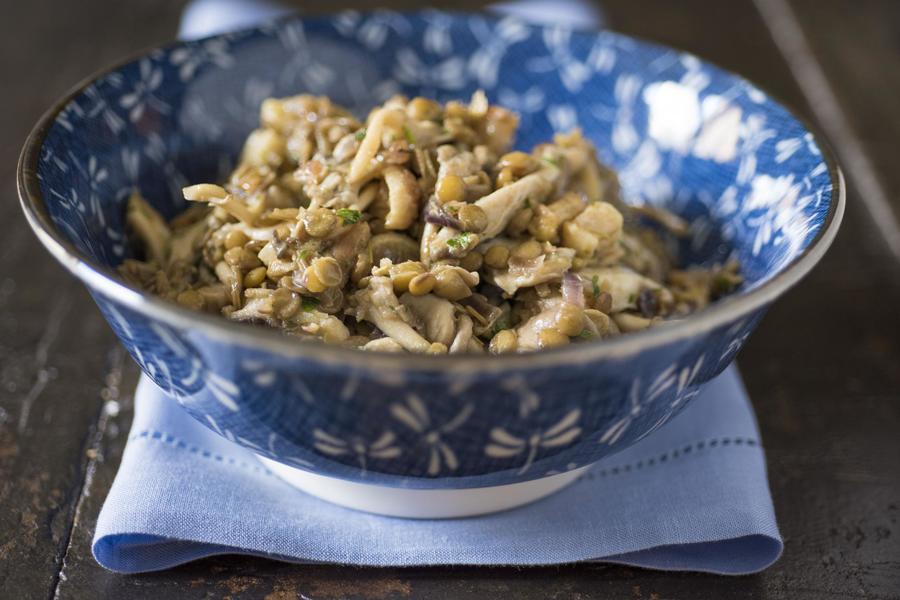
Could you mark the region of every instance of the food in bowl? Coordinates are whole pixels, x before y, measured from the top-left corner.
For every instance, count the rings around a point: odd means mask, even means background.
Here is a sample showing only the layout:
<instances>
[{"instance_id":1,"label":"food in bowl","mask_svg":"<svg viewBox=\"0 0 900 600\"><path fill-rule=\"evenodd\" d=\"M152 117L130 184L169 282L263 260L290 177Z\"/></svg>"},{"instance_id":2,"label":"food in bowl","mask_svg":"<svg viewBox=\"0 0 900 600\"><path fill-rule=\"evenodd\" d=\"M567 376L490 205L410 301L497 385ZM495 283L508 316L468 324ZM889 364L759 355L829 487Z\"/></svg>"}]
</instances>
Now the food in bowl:
<instances>
[{"instance_id":1,"label":"food in bowl","mask_svg":"<svg viewBox=\"0 0 900 600\"><path fill-rule=\"evenodd\" d=\"M309 470L325 485L303 487L322 498L340 482L359 484L364 489L340 495L358 508L378 511L375 499L390 498L394 515L458 516L519 505L575 480L589 465L631 446L675 417L707 383L731 363L773 303L812 269L835 238L846 203L840 171L816 134L753 84L685 53L612 33L562 32L473 15L430 11L392 14L389 26L381 13L291 18L243 32L158 48L81 85L46 114L30 136L19 163L18 181L23 210L39 239L62 264L84 282L114 332L148 377L206 428L283 466ZM190 311L155 294L140 293L112 272L128 254L124 218L129 194L137 187L168 220L184 209L180 189L189 183L227 179L213 175L225 156L237 156L256 119L261 90L276 98L307 90L360 110L379 94L467 96L480 87L522 115L516 146L527 149L577 122L618 175L625 198L666 206L691 223L690 239L679 240L679 255L686 265L737 257L744 282L736 292L682 320L636 333L546 351L498 355L365 352L341 345L307 343L268 327L242 326L217 314ZM434 52L435 15L451 43ZM413 510L390 492L422 492ZM603 67L591 59L574 79L569 60L586 60L604 55ZM490 489L503 506L480 501ZM385 34L375 45L370 32L377 26ZM525 496L518 484L540 486ZM568 62L548 68L558 56Z\"/></svg>"},{"instance_id":2,"label":"food in bowl","mask_svg":"<svg viewBox=\"0 0 900 600\"><path fill-rule=\"evenodd\" d=\"M676 270L663 234L685 235L688 227L680 218L659 208L632 208L621 201L616 173L599 162L592 144L577 129L534 147L530 153L510 151L519 120L513 111L489 103L483 92L476 92L468 104L397 96L371 111L365 124L327 98L305 95L263 101L259 127L246 139L239 165L224 186L203 183L184 188L184 198L197 204L167 223L137 192L129 199L126 222L143 243L144 260L126 259L119 271L130 283L194 309L221 313L230 320L266 324L291 334L369 350L429 353L528 351L620 335L691 313L736 287L741 281L735 260L709 269Z\"/></svg>"}]
</instances>

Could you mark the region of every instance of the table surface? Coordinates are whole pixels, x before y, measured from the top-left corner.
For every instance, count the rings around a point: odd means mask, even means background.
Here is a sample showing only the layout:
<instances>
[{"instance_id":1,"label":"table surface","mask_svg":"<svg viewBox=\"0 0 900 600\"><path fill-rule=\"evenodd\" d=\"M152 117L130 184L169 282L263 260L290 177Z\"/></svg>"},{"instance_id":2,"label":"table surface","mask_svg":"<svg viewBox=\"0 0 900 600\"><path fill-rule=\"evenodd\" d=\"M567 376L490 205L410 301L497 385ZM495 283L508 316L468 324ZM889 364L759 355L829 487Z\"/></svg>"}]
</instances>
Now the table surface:
<instances>
[{"instance_id":1,"label":"table surface","mask_svg":"<svg viewBox=\"0 0 900 600\"><path fill-rule=\"evenodd\" d=\"M4 84L0 114L0 370L0 589L24 598L371 598L483 598L504 594L514 598L785 598L900 598L900 220L900 171L897 167L900 121L895 110L900 86L900 1L776 0L603 1L611 28L686 49L754 80L824 129L849 176L848 209L840 235L820 267L774 306L739 358L740 365L759 417L777 515L785 540L784 557L764 573L740 578L664 573L596 564L541 568L449 568L371 569L295 565L238 557L213 558L157 574L122 576L104 571L91 558L90 543L97 515L118 466L132 414L131 395L138 373L85 292L39 245L20 215L14 184L15 159L31 124L61 93L88 74L130 52L173 37L182 3L174 0L137 0L128 2L32 0L8 4L0 24L0 58Z\"/></svg>"}]
</instances>

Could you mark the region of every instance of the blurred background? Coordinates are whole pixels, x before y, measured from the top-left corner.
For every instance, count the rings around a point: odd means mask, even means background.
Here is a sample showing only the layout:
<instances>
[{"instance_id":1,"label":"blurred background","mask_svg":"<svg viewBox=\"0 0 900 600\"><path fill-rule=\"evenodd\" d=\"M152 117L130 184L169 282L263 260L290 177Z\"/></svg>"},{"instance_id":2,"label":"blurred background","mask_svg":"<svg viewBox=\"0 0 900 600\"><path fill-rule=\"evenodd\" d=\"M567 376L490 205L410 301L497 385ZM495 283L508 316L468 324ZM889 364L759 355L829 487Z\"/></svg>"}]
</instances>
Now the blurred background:
<instances>
[{"instance_id":1,"label":"blurred background","mask_svg":"<svg viewBox=\"0 0 900 600\"><path fill-rule=\"evenodd\" d=\"M138 374L82 287L41 248L21 216L15 189L15 165L23 140L40 114L77 81L133 52L175 38L185 2L178 0L79 0L3 2L0 24L0 54L3 82L0 98L0 530L0 590L20 590L20 597L168 597L177 590L197 597L285 592L287 598L300 588L323 591L313 597L402 596L412 589L452 598L506 592L522 598L536 589L552 589L565 596L657 597L900 598L900 274L900 116L897 108L900 80L900 3L895 0L606 0L589 5L611 29L688 50L755 81L820 128L836 150L849 182L847 215L837 241L817 270L773 308L738 360L761 425L777 514L787 544L784 558L763 574L734 581L708 576L638 572L624 567L588 565L521 571L497 569L346 571L335 567L282 565L254 559L217 558L162 574L123 578L101 570L89 555L93 522L116 470L130 422L130 396ZM372 8L371 2L295 2L293 6L312 13L348 8ZM434 6L459 10L482 8L483 3L459 0ZM392 9L420 7L419 2L385 2Z\"/></svg>"}]
</instances>

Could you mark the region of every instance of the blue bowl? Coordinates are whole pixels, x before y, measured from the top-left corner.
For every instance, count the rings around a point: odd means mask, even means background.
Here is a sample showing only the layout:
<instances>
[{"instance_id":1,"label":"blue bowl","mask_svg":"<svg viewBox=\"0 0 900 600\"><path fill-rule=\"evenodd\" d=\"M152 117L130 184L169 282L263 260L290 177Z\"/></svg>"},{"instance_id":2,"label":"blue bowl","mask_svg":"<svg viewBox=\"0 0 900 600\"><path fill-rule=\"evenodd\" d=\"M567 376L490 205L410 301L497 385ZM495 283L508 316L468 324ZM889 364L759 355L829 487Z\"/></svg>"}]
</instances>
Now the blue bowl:
<instances>
[{"instance_id":1,"label":"blue bowl","mask_svg":"<svg viewBox=\"0 0 900 600\"><path fill-rule=\"evenodd\" d=\"M629 446L665 423L733 359L772 301L806 274L822 256L837 231L845 203L841 174L816 135L755 85L685 53L608 32L581 33L472 14L425 12L402 14L377 12L318 18L289 18L251 29L155 49L84 82L43 117L26 143L18 169L20 199L31 226L52 254L87 285L105 317L144 372L200 422L271 460L331 477L386 486L431 489L468 488L510 484L573 471ZM256 120L261 99L305 92L324 94L362 114L394 93L463 99L477 89L521 114L520 147L527 148L577 124L597 144L601 159L619 171L626 200L667 206L690 221L693 236L678 250L686 263L711 262L735 253L747 281L737 293L684 320L614 339L517 356L433 356L376 354L302 341L188 310L126 286L113 270L130 252L123 222L124 203L135 186L169 218L184 208L179 188L190 183L223 179Z\"/></svg>"}]
</instances>

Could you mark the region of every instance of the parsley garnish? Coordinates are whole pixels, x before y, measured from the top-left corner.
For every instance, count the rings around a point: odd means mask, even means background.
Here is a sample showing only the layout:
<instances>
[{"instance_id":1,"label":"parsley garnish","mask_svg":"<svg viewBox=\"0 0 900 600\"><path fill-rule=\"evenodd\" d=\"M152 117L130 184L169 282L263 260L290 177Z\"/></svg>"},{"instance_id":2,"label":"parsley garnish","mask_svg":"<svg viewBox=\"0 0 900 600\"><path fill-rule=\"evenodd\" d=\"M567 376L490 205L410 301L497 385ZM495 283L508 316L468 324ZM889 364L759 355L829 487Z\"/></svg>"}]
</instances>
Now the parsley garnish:
<instances>
[{"instance_id":1,"label":"parsley garnish","mask_svg":"<svg viewBox=\"0 0 900 600\"><path fill-rule=\"evenodd\" d=\"M532 206L530 198L526 198L524 202L524 208L528 209L529 208Z\"/></svg>"},{"instance_id":2,"label":"parsley garnish","mask_svg":"<svg viewBox=\"0 0 900 600\"><path fill-rule=\"evenodd\" d=\"M301 245L294 253L294 261L299 262L304 261L313 256L319 249L319 244L314 241L310 241Z\"/></svg>"},{"instance_id":3,"label":"parsley garnish","mask_svg":"<svg viewBox=\"0 0 900 600\"><path fill-rule=\"evenodd\" d=\"M355 137L356 141L361 141L365 138L366 134L366 130L367 129L363 128L356 132Z\"/></svg>"},{"instance_id":4,"label":"parsley garnish","mask_svg":"<svg viewBox=\"0 0 900 600\"><path fill-rule=\"evenodd\" d=\"M318 298L306 296L303 296L301 305L304 312L312 312L317 309L320 304L320 300Z\"/></svg>"},{"instance_id":5,"label":"parsley garnish","mask_svg":"<svg viewBox=\"0 0 900 600\"><path fill-rule=\"evenodd\" d=\"M491 337L492 337L502 330L508 329L511 327L511 323L507 315L505 314L496 320L493 327L491 331Z\"/></svg>"},{"instance_id":6,"label":"parsley garnish","mask_svg":"<svg viewBox=\"0 0 900 600\"><path fill-rule=\"evenodd\" d=\"M556 168L560 168L560 163L558 160L548 157L544 156L540 158L544 162Z\"/></svg>"},{"instance_id":7,"label":"parsley garnish","mask_svg":"<svg viewBox=\"0 0 900 600\"><path fill-rule=\"evenodd\" d=\"M589 329L585 328L579 333L579 337L587 339L593 337L592 333Z\"/></svg>"},{"instance_id":8,"label":"parsley garnish","mask_svg":"<svg viewBox=\"0 0 900 600\"><path fill-rule=\"evenodd\" d=\"M403 134L406 140L410 144L415 144L416 142L415 137L411 131L408 126L403 126Z\"/></svg>"},{"instance_id":9,"label":"parsley garnish","mask_svg":"<svg viewBox=\"0 0 900 600\"><path fill-rule=\"evenodd\" d=\"M599 297L601 291L598 283L599 277L598 275L594 275L591 280L592 290L593 295L595 298Z\"/></svg>"},{"instance_id":10,"label":"parsley garnish","mask_svg":"<svg viewBox=\"0 0 900 600\"><path fill-rule=\"evenodd\" d=\"M335 211L337 215L341 220L345 224L353 224L357 223L361 219L361 215L360 211L346 208L342 208Z\"/></svg>"},{"instance_id":11,"label":"parsley garnish","mask_svg":"<svg viewBox=\"0 0 900 600\"><path fill-rule=\"evenodd\" d=\"M447 240L447 245L452 248L456 250L462 250L466 249L469 245L471 241L472 234L469 232L463 232Z\"/></svg>"},{"instance_id":12,"label":"parsley garnish","mask_svg":"<svg viewBox=\"0 0 900 600\"><path fill-rule=\"evenodd\" d=\"M635 303L637 298L637 295L633 293L628 296L628 303L631 304Z\"/></svg>"}]
</instances>

